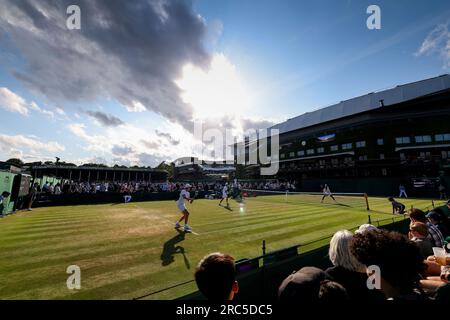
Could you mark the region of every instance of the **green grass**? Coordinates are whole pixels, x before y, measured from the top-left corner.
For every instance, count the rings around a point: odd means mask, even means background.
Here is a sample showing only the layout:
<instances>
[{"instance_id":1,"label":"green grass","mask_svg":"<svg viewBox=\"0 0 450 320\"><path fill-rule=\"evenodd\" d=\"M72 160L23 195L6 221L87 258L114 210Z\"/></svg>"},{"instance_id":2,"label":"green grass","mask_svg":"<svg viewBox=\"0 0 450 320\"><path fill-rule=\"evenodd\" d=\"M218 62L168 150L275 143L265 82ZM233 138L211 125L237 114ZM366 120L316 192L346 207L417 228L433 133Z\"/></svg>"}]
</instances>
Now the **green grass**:
<instances>
[{"instance_id":1,"label":"green grass","mask_svg":"<svg viewBox=\"0 0 450 320\"><path fill-rule=\"evenodd\" d=\"M188 207L191 213L190 224L197 234L179 234L172 225L180 216L174 201L161 201L110 205L75 206L40 208L30 212L23 212L0 219L0 299L130 299L192 279L196 264L206 254L217 251L230 253L237 259L260 256L262 240L266 240L268 251L308 242L327 236L340 229L354 227L367 222L367 214L364 205L353 207L332 204L330 200L325 204L298 201L295 197L290 197L286 203L283 195L249 198L241 211L237 202L230 201L232 211L218 206L215 200L198 200ZM373 220L391 218L389 202L385 199L370 198L371 214ZM66 268L70 265L78 265L81 269L81 290L68 290L66 286ZM192 292L196 284L191 283L150 296L154 299L171 299ZM409 199L404 201L405 205L423 208L431 206L431 200Z\"/></svg>"}]
</instances>

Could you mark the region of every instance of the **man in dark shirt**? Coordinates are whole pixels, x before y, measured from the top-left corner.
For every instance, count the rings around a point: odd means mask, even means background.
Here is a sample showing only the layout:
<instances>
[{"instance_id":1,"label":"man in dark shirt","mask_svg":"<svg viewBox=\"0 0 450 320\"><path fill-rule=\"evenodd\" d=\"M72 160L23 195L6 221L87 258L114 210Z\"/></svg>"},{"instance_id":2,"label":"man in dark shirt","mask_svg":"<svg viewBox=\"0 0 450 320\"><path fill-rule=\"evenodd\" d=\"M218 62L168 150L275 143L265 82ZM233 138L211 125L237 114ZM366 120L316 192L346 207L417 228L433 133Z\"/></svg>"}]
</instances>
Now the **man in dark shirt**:
<instances>
[{"instance_id":1,"label":"man in dark shirt","mask_svg":"<svg viewBox=\"0 0 450 320\"><path fill-rule=\"evenodd\" d=\"M393 214L404 214L405 210L405 205L401 203L396 201L393 197L388 198L388 199L392 204Z\"/></svg>"}]
</instances>

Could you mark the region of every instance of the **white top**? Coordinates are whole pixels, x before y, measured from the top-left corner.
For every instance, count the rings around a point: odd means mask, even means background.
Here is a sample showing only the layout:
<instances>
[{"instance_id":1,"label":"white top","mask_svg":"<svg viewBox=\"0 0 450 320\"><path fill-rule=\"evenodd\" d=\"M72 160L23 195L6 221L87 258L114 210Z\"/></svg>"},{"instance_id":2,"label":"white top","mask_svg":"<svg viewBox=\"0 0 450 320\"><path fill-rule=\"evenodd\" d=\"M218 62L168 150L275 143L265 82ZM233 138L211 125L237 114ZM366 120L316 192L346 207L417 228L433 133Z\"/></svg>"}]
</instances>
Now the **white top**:
<instances>
[{"instance_id":1,"label":"white top","mask_svg":"<svg viewBox=\"0 0 450 320\"><path fill-rule=\"evenodd\" d=\"M177 204L180 205L184 204L184 198L185 196L188 200L190 198L190 194L187 190L183 189L180 193L179 200L178 198Z\"/></svg>"}]
</instances>

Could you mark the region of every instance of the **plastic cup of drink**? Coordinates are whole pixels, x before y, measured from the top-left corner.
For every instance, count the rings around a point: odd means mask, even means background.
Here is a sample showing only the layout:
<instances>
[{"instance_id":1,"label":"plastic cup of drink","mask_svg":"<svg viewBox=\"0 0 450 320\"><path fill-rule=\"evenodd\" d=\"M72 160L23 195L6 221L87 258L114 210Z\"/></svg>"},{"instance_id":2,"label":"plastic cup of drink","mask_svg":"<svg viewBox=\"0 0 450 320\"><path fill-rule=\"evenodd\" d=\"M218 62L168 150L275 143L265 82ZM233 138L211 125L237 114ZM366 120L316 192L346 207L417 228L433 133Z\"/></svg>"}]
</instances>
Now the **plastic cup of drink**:
<instances>
[{"instance_id":1,"label":"plastic cup of drink","mask_svg":"<svg viewBox=\"0 0 450 320\"><path fill-rule=\"evenodd\" d=\"M444 248L437 247L433 247L433 252L437 263L443 266L447 266L446 252Z\"/></svg>"}]
</instances>

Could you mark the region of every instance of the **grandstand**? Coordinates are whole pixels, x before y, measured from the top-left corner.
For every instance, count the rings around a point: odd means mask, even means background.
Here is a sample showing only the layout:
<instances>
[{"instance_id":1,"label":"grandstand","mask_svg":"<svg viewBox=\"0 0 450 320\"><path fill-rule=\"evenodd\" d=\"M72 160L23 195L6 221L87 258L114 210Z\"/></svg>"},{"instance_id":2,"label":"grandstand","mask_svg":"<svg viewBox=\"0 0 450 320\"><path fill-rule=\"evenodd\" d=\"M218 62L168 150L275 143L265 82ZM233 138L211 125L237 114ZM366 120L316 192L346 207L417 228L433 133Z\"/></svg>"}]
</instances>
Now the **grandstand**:
<instances>
[{"instance_id":1,"label":"grandstand","mask_svg":"<svg viewBox=\"0 0 450 320\"><path fill-rule=\"evenodd\" d=\"M264 177L281 179L296 180L301 191L320 191L320 185L326 183L336 192L354 192L385 196L398 194L398 185L404 184L410 195L418 197L437 197L438 187L442 183L448 190L450 185L450 133L448 125L450 118L449 108L450 100L450 74L440 76L402 85L357 97L295 117L270 128L280 130L279 171L275 176ZM243 167L245 172L238 178L257 178L260 173L259 166L251 164ZM247 156L254 141L247 141L245 152ZM237 156L237 145L234 152Z\"/></svg>"}]
</instances>

